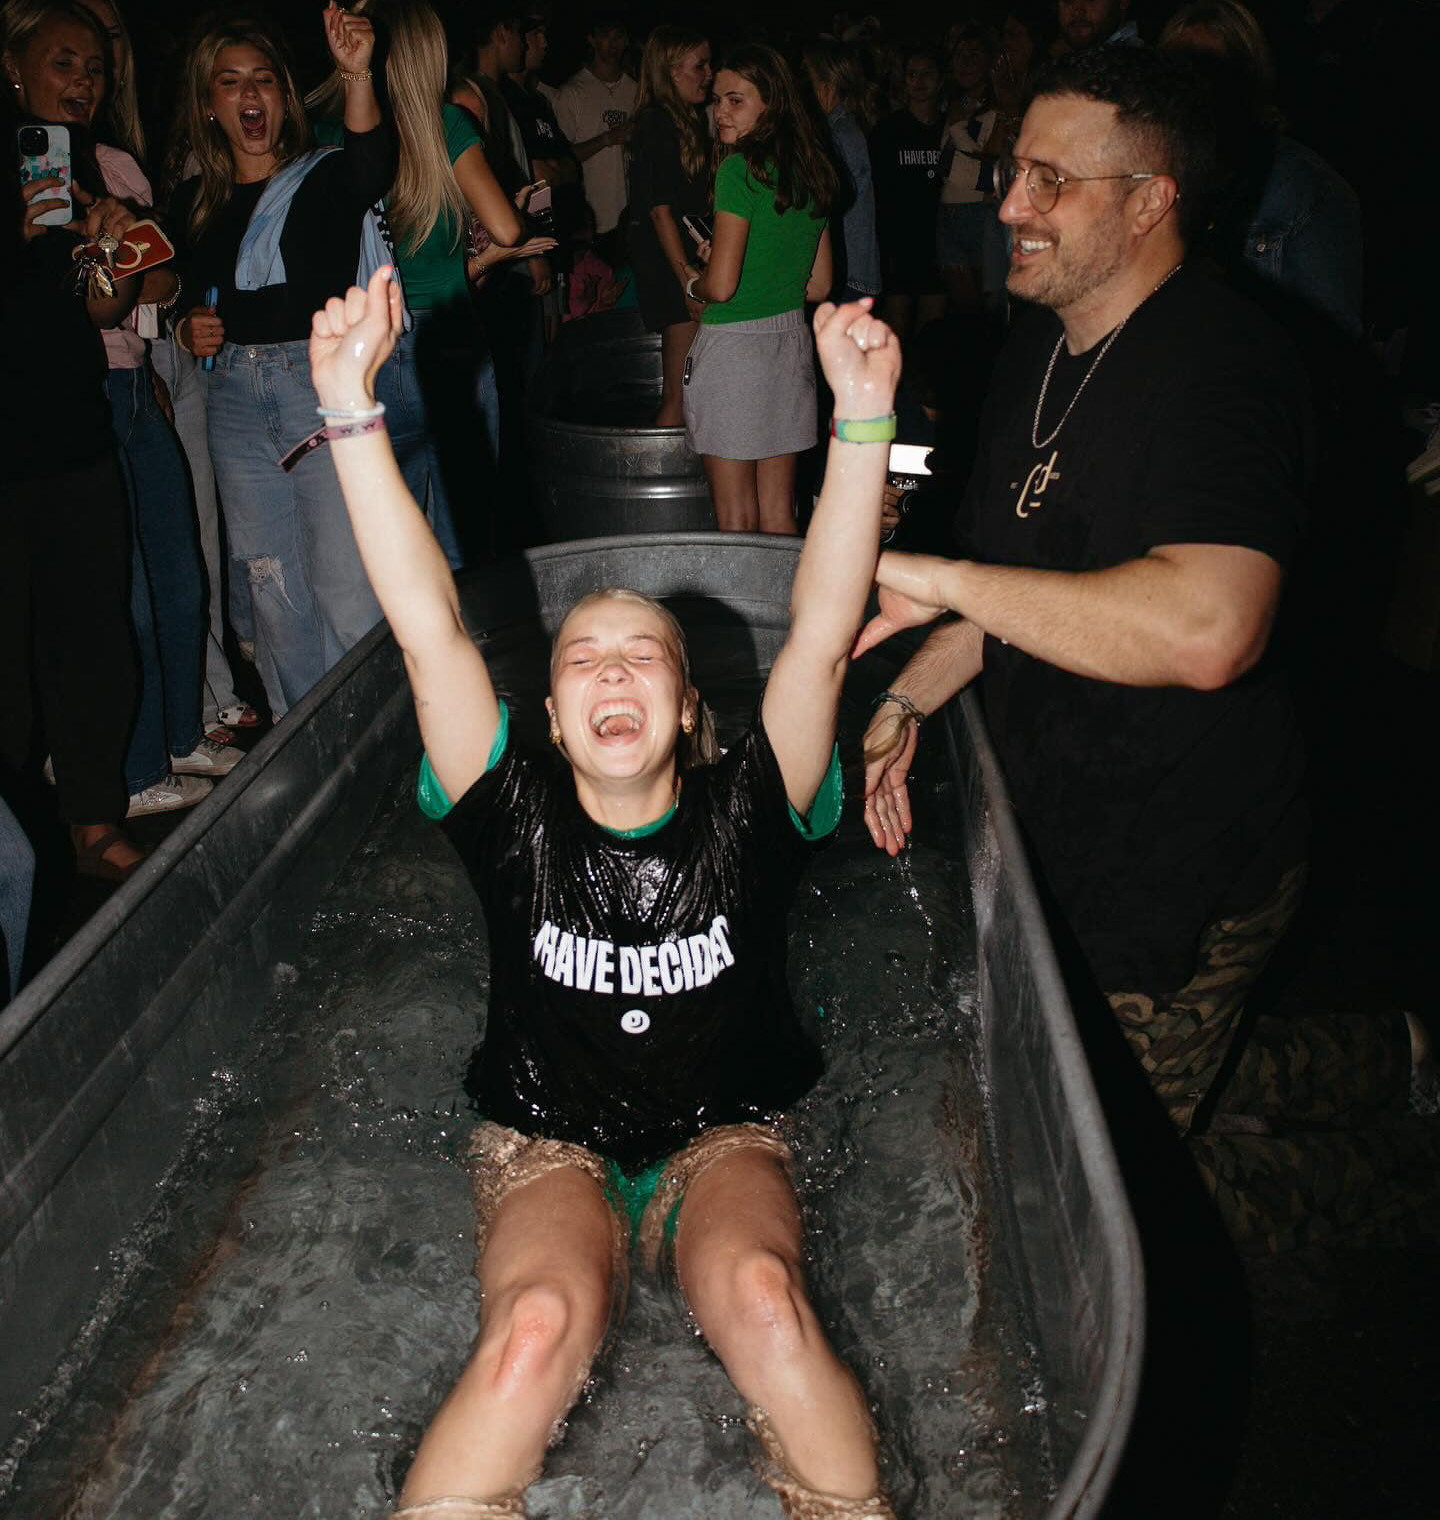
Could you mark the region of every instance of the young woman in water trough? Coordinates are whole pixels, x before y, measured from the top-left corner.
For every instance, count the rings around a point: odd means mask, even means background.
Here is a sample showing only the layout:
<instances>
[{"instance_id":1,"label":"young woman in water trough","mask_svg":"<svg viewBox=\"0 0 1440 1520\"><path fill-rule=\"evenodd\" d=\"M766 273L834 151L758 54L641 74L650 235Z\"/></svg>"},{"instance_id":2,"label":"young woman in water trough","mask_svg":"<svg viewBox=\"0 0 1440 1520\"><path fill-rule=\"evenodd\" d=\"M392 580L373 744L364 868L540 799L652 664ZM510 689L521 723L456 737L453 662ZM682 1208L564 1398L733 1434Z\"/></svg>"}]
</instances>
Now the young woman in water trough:
<instances>
[{"instance_id":1,"label":"young woman in water trough","mask_svg":"<svg viewBox=\"0 0 1440 1520\"><path fill-rule=\"evenodd\" d=\"M813 1085L820 1062L790 1009L785 979L786 908L809 847L839 821L840 779L834 744L840 691L873 576L900 349L866 302L818 309L815 339L837 409L824 486L796 572L791 626L750 731L720 759L677 622L660 604L630 591L597 591L571 609L555 638L551 659L550 736L567 766L516 746L481 654L465 630L449 566L398 471L374 397L374 377L400 332L400 293L384 272L316 313L309 355L337 470L370 581L403 652L425 746L419 797L465 860L490 925L492 976L486 1038L471 1085L484 1116L469 1144L480 1250L481 1326L472 1357L420 1443L394 1517L458 1520L524 1515L522 1491L539 1473L548 1440L579 1393L625 1288L631 1230L651 1265L665 1251L696 1321L749 1407L749 1424L765 1448L764 1474L790 1516L893 1517L879 1491L874 1434L859 1385L830 1349L804 1287L802 1230L784 1142L771 1120Z\"/></svg>"}]
</instances>

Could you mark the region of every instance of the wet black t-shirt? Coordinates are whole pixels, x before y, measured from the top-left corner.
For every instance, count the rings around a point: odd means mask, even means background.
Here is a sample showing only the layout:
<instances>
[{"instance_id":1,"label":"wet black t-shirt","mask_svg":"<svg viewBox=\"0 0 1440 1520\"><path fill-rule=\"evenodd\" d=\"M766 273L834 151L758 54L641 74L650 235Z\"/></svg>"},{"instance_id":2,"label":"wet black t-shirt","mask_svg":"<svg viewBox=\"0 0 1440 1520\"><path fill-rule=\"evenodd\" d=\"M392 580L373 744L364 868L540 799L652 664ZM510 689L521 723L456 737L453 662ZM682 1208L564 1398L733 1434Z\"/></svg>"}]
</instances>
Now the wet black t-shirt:
<instances>
[{"instance_id":1,"label":"wet black t-shirt","mask_svg":"<svg viewBox=\"0 0 1440 1520\"><path fill-rule=\"evenodd\" d=\"M633 1170L677 1149L706 1126L750 1120L792 1104L815 1082L819 1055L794 1018L786 981L787 912L810 848L791 818L777 761L759 721L716 765L686 772L677 810L659 829L642 837L617 837L584 814L569 767L510 743L498 764L469 789L441 823L465 864L485 912L491 947L490 1003L485 1038L466 1084L484 1116L517 1129L586 1145Z\"/></svg>"},{"instance_id":2,"label":"wet black t-shirt","mask_svg":"<svg viewBox=\"0 0 1440 1520\"><path fill-rule=\"evenodd\" d=\"M985 713L1039 868L1103 990L1164 993L1189 979L1200 929L1222 913L1256 905L1304 851L1301 742L1288 695L1271 659L1222 691L1132 687L1074 675L987 636L980 687ZM1312 442L1306 383L1290 346L1259 312L1208 274L1185 268L1137 310L1092 375L1055 440L1038 449L1031 443L1037 398L1061 328L1053 313L1032 311L1019 323L996 372L982 425L979 452L958 531L967 554L985 562L1079 571L1118 565L1161 545L1189 542L1245 546L1287 565L1296 551ZM1098 349L1073 358L1061 346L1035 437L1046 440L1078 389Z\"/></svg>"}]
</instances>

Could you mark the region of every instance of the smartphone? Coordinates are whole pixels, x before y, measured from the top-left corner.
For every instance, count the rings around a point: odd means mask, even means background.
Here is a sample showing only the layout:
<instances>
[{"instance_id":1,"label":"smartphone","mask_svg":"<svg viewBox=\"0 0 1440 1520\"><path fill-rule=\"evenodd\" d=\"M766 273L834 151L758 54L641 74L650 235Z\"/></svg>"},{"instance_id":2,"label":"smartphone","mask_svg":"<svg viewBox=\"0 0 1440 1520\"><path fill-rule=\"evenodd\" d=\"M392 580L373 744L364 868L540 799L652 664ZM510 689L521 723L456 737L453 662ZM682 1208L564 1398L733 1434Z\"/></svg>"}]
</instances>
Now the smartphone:
<instances>
[{"instance_id":1,"label":"smartphone","mask_svg":"<svg viewBox=\"0 0 1440 1520\"><path fill-rule=\"evenodd\" d=\"M528 214L544 234L554 236L553 188L548 184L542 182L529 198L526 207Z\"/></svg>"},{"instance_id":2,"label":"smartphone","mask_svg":"<svg viewBox=\"0 0 1440 1520\"><path fill-rule=\"evenodd\" d=\"M892 443L889 450L887 470L893 484L902 485L909 481L908 489L913 489L920 477L928 476L931 472L928 467L928 458L932 448L927 445Z\"/></svg>"},{"instance_id":3,"label":"smartphone","mask_svg":"<svg viewBox=\"0 0 1440 1520\"><path fill-rule=\"evenodd\" d=\"M46 192L43 198L61 200L64 204L45 213L36 219L38 225L65 225L73 220L71 196L71 154L70 133L65 125L22 125L17 131L21 185L46 176L59 177L61 185Z\"/></svg>"},{"instance_id":4,"label":"smartphone","mask_svg":"<svg viewBox=\"0 0 1440 1520\"><path fill-rule=\"evenodd\" d=\"M695 242L697 246L713 241L713 229L706 218L699 216L683 215L682 220L683 224Z\"/></svg>"}]
</instances>

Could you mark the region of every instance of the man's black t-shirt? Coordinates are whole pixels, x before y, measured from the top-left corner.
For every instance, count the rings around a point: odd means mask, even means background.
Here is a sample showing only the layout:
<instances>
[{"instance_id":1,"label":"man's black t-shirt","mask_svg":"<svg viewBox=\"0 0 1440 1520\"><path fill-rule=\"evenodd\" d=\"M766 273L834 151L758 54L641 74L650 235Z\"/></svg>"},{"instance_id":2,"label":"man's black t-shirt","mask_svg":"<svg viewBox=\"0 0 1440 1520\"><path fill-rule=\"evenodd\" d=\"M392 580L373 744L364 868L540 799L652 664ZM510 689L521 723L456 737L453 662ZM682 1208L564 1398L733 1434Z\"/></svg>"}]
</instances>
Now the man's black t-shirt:
<instances>
[{"instance_id":1,"label":"man's black t-shirt","mask_svg":"<svg viewBox=\"0 0 1440 1520\"><path fill-rule=\"evenodd\" d=\"M633 1170L675 1150L705 1127L750 1120L793 1104L819 1076L819 1056L795 1020L786 983L787 912L809 847L793 822L776 758L759 721L719 763L687 772L675 813L656 831L627 839L598 826L580 807L569 768L509 744L500 761L468 790L441 824L466 866L486 914L491 950L491 990L485 1039L467 1085L485 1117L520 1130L584 1144Z\"/></svg>"},{"instance_id":2,"label":"man's black t-shirt","mask_svg":"<svg viewBox=\"0 0 1440 1520\"><path fill-rule=\"evenodd\" d=\"M1287 565L1296 551L1312 441L1306 387L1297 359L1262 315L1208 274L1185 268L1139 307L1091 376L1055 440L1036 449L1031 437L1049 438L1099 350L1071 357L1061 345L1038 426L1036 404L1061 328L1053 313L1034 311L1021 320L996 370L959 533L969 555L983 562L1077 571L1115 566L1168 543L1243 545ZM1302 748L1288 696L1270 660L1220 691L1133 687L1074 675L987 636L981 690L985 714L1040 869L1103 990L1163 993L1182 986L1191 973L1199 930L1225 912L1254 906L1303 853Z\"/></svg>"}]
</instances>

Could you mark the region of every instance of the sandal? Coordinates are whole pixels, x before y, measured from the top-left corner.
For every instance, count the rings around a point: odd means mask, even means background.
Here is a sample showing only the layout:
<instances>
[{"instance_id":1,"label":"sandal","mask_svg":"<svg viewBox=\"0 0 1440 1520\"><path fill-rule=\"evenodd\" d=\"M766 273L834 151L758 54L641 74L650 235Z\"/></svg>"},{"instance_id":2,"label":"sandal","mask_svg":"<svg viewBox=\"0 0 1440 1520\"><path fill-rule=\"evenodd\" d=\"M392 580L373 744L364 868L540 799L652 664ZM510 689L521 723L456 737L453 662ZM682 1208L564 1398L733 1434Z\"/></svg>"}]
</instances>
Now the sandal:
<instances>
[{"instance_id":1,"label":"sandal","mask_svg":"<svg viewBox=\"0 0 1440 1520\"><path fill-rule=\"evenodd\" d=\"M76 874L114 883L126 882L146 857L143 852L139 859L124 867L105 858L107 851L118 843L134 845L117 827L110 827L89 845L76 851Z\"/></svg>"}]
</instances>

